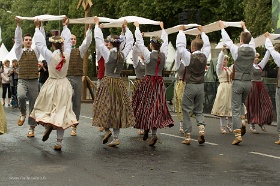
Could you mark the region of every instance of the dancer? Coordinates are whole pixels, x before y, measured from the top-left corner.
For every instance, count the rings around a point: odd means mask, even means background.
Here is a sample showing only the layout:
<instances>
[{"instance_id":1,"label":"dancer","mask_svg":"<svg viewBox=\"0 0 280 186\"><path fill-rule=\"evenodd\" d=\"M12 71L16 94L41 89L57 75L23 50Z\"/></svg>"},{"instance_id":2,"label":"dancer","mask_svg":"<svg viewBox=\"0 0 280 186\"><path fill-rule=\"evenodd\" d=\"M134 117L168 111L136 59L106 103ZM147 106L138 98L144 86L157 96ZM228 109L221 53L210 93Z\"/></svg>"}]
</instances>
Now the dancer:
<instances>
[{"instance_id":1,"label":"dancer","mask_svg":"<svg viewBox=\"0 0 280 186\"><path fill-rule=\"evenodd\" d=\"M49 71L49 78L42 87L38 97L37 98L35 103L34 108L30 115L35 121L45 126L46 130L42 139L42 141L46 141L49 137L50 134L53 129L57 129L57 142L55 146L54 145L54 150L61 150L62 146L62 142L65 129L75 124L79 124L72 109L72 104L70 100L72 99L72 87L69 81L66 77L69 64L69 58L71 50L71 33L67 26L69 20L66 18L62 20L63 30L60 36L55 36L51 37L49 41L51 42L54 52L52 52L47 48L44 36L42 34L39 30L39 23L37 19L34 22L36 26L34 37L36 46L41 54L48 63ZM64 51L61 49L64 48Z\"/></svg>"},{"instance_id":2,"label":"dancer","mask_svg":"<svg viewBox=\"0 0 280 186\"><path fill-rule=\"evenodd\" d=\"M232 94L232 90L231 69L227 66L229 57L223 53L226 49L226 47L223 47L218 57L218 62L216 68L216 72L220 83L218 87L216 96L211 113L212 114L220 117L220 130L221 134L225 134L227 133L226 129L231 133L233 132L232 129L231 125L232 121L232 111L231 104ZM228 118L227 122L229 123L226 126L226 118Z\"/></svg>"},{"instance_id":3,"label":"dancer","mask_svg":"<svg viewBox=\"0 0 280 186\"><path fill-rule=\"evenodd\" d=\"M35 47L34 51L31 47L32 43L32 36L29 34L25 34L22 40L22 30L20 26L20 18L15 18L17 23L17 27L15 31L15 53L18 60L18 63L20 67L18 71L18 85L17 90L18 96L18 100L21 114L18 120L18 126L22 126L24 124L26 116L26 97L28 97L29 105L29 116L33 109L35 101L38 95L38 65L39 53L36 47ZM30 126L28 132L27 137L34 137L34 131L37 124L32 118L28 117L28 123ZM43 26L41 26L40 30L44 36L45 34ZM21 48L23 44L24 48Z\"/></svg>"},{"instance_id":4,"label":"dancer","mask_svg":"<svg viewBox=\"0 0 280 186\"><path fill-rule=\"evenodd\" d=\"M198 37L191 42L191 54L186 48L186 37L183 31L185 26L180 26L176 41L176 45L177 49L176 54L178 58L181 58L184 64L186 72L183 78L186 82L186 85L184 90L182 102L183 122L182 121L186 139L181 143L183 144L190 145L192 126L190 115L191 111L195 115L199 132L198 144L203 144L205 141L204 133L205 129L205 123L203 117L203 110L204 88L204 75L208 57L210 53L210 44L208 36L203 32L203 27L199 26L198 28L201 33L201 37L202 38Z\"/></svg>"},{"instance_id":5,"label":"dancer","mask_svg":"<svg viewBox=\"0 0 280 186\"><path fill-rule=\"evenodd\" d=\"M136 77L134 81L134 92L140 87L141 81L145 75L145 67L143 55L137 50L139 50L137 46L138 45L135 45L132 52L133 64L133 66L135 70ZM143 135L144 133L144 129L138 129L138 133L139 135ZM139 60L138 61L138 56L141 59ZM131 101L134 102L134 100Z\"/></svg>"},{"instance_id":6,"label":"dancer","mask_svg":"<svg viewBox=\"0 0 280 186\"><path fill-rule=\"evenodd\" d=\"M145 68L145 77L143 78L139 87L136 91L133 96L133 106L134 112L136 119L136 124L134 127L138 129L144 129L144 134L143 139L144 141L148 139L149 130L152 130L152 138L148 146L154 146L158 139L156 133L158 128L170 127L174 126L174 122L169 112L168 108L166 104L166 91L163 80L162 76L162 72L166 61L168 50L168 36L164 29L163 21L159 23L162 30L161 38L157 37L152 37L150 43L151 53L144 45L144 41L142 35L140 31L138 22L133 22L136 28L135 33L136 41L136 45L139 49L140 53L142 53L144 58Z\"/></svg>"},{"instance_id":7,"label":"dancer","mask_svg":"<svg viewBox=\"0 0 280 186\"><path fill-rule=\"evenodd\" d=\"M264 35L266 39L265 44L266 49L269 51L274 60L274 62L278 65L276 66L280 67L280 48L280 44L277 44L273 47L271 40L269 39L270 33L268 32L267 31ZM275 144L280 145L280 82L279 84L280 80L280 68L278 70L278 72L276 82L276 92L275 97L276 103L277 121L277 128L278 134L279 136L277 141L275 141Z\"/></svg>"},{"instance_id":8,"label":"dancer","mask_svg":"<svg viewBox=\"0 0 280 186\"><path fill-rule=\"evenodd\" d=\"M248 124L252 124L250 126L250 132L257 134L258 133L255 128L255 124L258 124L262 130L262 131L266 132L266 130L264 124L271 124L273 119L273 107L272 102L265 88L261 79L261 75L263 70L269 59L270 55L269 51L266 51L265 55L261 62L259 64L259 55L257 52L254 61L251 77L252 77L252 83L251 90L248 95L246 105L247 112L246 117L248 121Z\"/></svg>"},{"instance_id":9,"label":"dancer","mask_svg":"<svg viewBox=\"0 0 280 186\"><path fill-rule=\"evenodd\" d=\"M223 22L219 20L219 25L221 29L221 33L223 41L226 46L230 51L234 60L234 64L233 68L232 77L233 82L232 87L232 111L233 127L235 135L235 140L231 143L234 145L238 145L242 140L241 136L245 134L246 130L246 124L242 120L241 115L245 115L242 112L242 103L246 105L246 100L247 96L250 91L251 87L251 73L256 52L255 47L254 39L246 28L245 23L241 22L244 32L241 33L240 38L240 47L233 44L233 42L228 35L224 28L225 27Z\"/></svg>"},{"instance_id":10,"label":"dancer","mask_svg":"<svg viewBox=\"0 0 280 186\"><path fill-rule=\"evenodd\" d=\"M177 70L177 79L175 87L175 103L177 114L177 116L180 122L179 127L180 127L179 132L183 134L184 134L184 131L182 122L183 118L182 109L182 102L183 94L186 83L184 80L185 68L185 67L183 64L181 59L177 59L177 57L174 59L176 60L175 65L176 63L175 70L176 72Z\"/></svg>"},{"instance_id":11,"label":"dancer","mask_svg":"<svg viewBox=\"0 0 280 186\"><path fill-rule=\"evenodd\" d=\"M123 67L124 61L126 57L131 49L134 41L133 36L131 32L127 26L127 22L124 21L126 43L124 49L120 51L120 46L123 40L117 35L115 35L109 38L109 49L105 46L102 32L99 26L99 18L95 16L94 19L95 24L94 35L97 49L99 50L104 59L105 63L105 76L102 80L97 92L93 105L93 126L104 127L106 133L103 139L103 144L108 142L109 138L112 134L109 128L113 128L114 135L114 139L107 145L110 147L114 147L120 144L119 136L120 128L127 128L133 126L135 122L135 116L134 118L130 97L129 99L128 93L123 81L120 77L120 73Z\"/></svg>"},{"instance_id":12,"label":"dancer","mask_svg":"<svg viewBox=\"0 0 280 186\"><path fill-rule=\"evenodd\" d=\"M81 45L79 48L76 48L76 36L72 35L71 41L72 45L72 47L69 64L67 75L67 77L71 84L73 89L73 96L72 98L73 110L76 116L78 122L79 120L81 108L82 87L83 66L83 58L87 51L92 41L92 25L90 24L88 29L86 33L86 36ZM71 125L71 130L70 134L71 136L75 136L77 135L76 131L77 127L77 125L73 125L72 127Z\"/></svg>"}]
</instances>

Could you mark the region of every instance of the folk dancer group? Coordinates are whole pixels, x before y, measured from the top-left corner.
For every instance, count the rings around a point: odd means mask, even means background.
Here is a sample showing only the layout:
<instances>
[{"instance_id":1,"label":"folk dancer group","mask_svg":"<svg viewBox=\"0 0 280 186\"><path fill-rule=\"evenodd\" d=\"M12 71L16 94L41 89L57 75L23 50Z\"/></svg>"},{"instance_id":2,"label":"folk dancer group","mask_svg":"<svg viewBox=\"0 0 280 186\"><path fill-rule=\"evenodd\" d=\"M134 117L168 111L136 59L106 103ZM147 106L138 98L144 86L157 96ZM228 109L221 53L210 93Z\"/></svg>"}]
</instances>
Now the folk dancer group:
<instances>
[{"instance_id":1,"label":"folk dancer group","mask_svg":"<svg viewBox=\"0 0 280 186\"><path fill-rule=\"evenodd\" d=\"M152 37L150 41L150 51L144 45L138 22L133 22L136 28L135 33L136 42L133 48L134 38L125 21L124 20L122 35L110 35L105 41L102 32L98 17L94 17L94 36L99 63L98 90L93 105L93 118L92 125L106 129L102 143L106 144L112 134L110 128L113 128L113 140L107 145L113 147L120 144L119 136L121 128L136 127L143 136L143 140L147 140L149 131L152 131L152 136L149 146L154 146L158 139L156 134L158 128L171 127L175 124L166 105L165 90L162 74L168 52L168 36L161 21L160 25L162 32L161 37ZM76 49L76 38L67 27L68 19L63 20L63 30L60 36L54 36L49 39L52 44L53 52L48 49L46 45L43 26L39 30L40 24L38 20L34 21L36 27L34 37L36 49L31 49L32 37L28 33L24 36L22 42L20 20L16 18L17 26L15 34L16 48L16 53L19 63L18 97L21 114L17 125L22 126L26 118L26 94L29 99L29 113L28 122L30 126L27 136L34 137L35 125L40 124L46 127L42 140L46 141L53 130L57 130L57 142L54 147L55 150L61 150L64 130L71 127L71 135L75 136L80 114L81 102L82 60L93 39L90 25L85 39L80 47ZM224 28L224 23L220 21L221 34L225 45L230 51L235 62L229 69L227 65L228 57L224 55L224 48L218 56L217 73L220 83L214 105L211 113L220 117L221 133L227 133L226 128L230 132L234 132L235 138L232 144L236 145L243 141L241 136L246 133L245 118L245 109L242 105L246 105L247 117L251 132L256 133L255 124L258 124L264 132L265 130L264 124L272 123L272 103L261 81L261 73L268 60L270 53L279 67L280 59L279 48L274 48L269 38L269 33L265 34L267 51L263 60L259 63L254 44L254 40L242 21L243 31L240 36L240 47L234 45ZM197 27L201 33L191 43L191 51L186 49L186 38L183 32L185 26L180 26L176 41L176 54L175 65L178 75L175 97L177 110L180 123L180 132L186 136L182 144L190 145L192 128L191 115L195 116L199 132L198 143L202 145L205 141L205 123L203 117L204 75L207 59L210 53L210 44L208 36L203 32L203 26ZM133 49L133 64L136 74L136 87L131 101L120 75L125 60L132 47ZM40 53L45 58L49 66L49 77L37 96L37 60ZM0 134L7 132L5 115L1 104L0 109L1 124L0 129ZM280 145L280 118L278 113L277 119L279 138L275 143ZM277 100L277 114L280 109L280 104ZM277 99L280 94L277 85L276 95ZM141 62L138 61L138 56L141 56ZM226 126L226 117L229 121ZM24 48L21 47L23 42Z\"/></svg>"}]
</instances>

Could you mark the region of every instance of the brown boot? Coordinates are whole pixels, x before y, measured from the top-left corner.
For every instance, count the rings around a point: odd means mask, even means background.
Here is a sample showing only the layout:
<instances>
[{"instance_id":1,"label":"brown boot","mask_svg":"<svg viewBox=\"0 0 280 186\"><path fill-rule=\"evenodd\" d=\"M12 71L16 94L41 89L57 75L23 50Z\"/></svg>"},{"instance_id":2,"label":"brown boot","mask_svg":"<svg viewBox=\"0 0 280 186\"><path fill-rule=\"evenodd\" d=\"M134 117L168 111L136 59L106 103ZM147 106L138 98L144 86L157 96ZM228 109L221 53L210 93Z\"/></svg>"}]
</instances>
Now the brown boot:
<instances>
[{"instance_id":1,"label":"brown boot","mask_svg":"<svg viewBox=\"0 0 280 186\"><path fill-rule=\"evenodd\" d=\"M245 135L246 131L246 125L245 116L241 116L242 122L241 135L241 136Z\"/></svg>"},{"instance_id":2,"label":"brown boot","mask_svg":"<svg viewBox=\"0 0 280 186\"><path fill-rule=\"evenodd\" d=\"M27 137L31 138L35 136L34 133L35 127L30 127L28 131Z\"/></svg>"},{"instance_id":3,"label":"brown boot","mask_svg":"<svg viewBox=\"0 0 280 186\"><path fill-rule=\"evenodd\" d=\"M42 141L46 141L49 137L49 136L53 129L53 126L51 124L47 124L45 128L45 130L44 134L42 138Z\"/></svg>"},{"instance_id":4,"label":"brown boot","mask_svg":"<svg viewBox=\"0 0 280 186\"><path fill-rule=\"evenodd\" d=\"M189 145L190 145L190 139L191 141L190 133L188 133L184 136L187 138L183 141L182 140L182 144Z\"/></svg>"},{"instance_id":5,"label":"brown boot","mask_svg":"<svg viewBox=\"0 0 280 186\"><path fill-rule=\"evenodd\" d=\"M242 143L241 130L242 129L236 129L235 131L234 129L235 137L235 138L233 142L232 141L232 145L238 145L241 141Z\"/></svg>"},{"instance_id":6,"label":"brown boot","mask_svg":"<svg viewBox=\"0 0 280 186\"><path fill-rule=\"evenodd\" d=\"M107 131L106 132L106 133L103 139L103 144L107 143L109 139L112 134L113 133L109 130Z\"/></svg>"},{"instance_id":7,"label":"brown boot","mask_svg":"<svg viewBox=\"0 0 280 186\"><path fill-rule=\"evenodd\" d=\"M72 136L76 136L77 135L76 130L76 126L72 125L71 128L70 136L71 135Z\"/></svg>"},{"instance_id":8,"label":"brown boot","mask_svg":"<svg viewBox=\"0 0 280 186\"><path fill-rule=\"evenodd\" d=\"M26 115L20 115L19 119L18 120L18 126L22 126L23 125L25 121Z\"/></svg>"},{"instance_id":9,"label":"brown boot","mask_svg":"<svg viewBox=\"0 0 280 186\"><path fill-rule=\"evenodd\" d=\"M158 137L157 139L157 135L153 135L153 137L150 142L149 145L150 146L154 146L156 144Z\"/></svg>"},{"instance_id":10,"label":"brown boot","mask_svg":"<svg viewBox=\"0 0 280 186\"><path fill-rule=\"evenodd\" d=\"M204 125L200 125L199 127L198 125L199 130L199 134L198 143L201 144L205 143L204 131L205 129Z\"/></svg>"}]
</instances>

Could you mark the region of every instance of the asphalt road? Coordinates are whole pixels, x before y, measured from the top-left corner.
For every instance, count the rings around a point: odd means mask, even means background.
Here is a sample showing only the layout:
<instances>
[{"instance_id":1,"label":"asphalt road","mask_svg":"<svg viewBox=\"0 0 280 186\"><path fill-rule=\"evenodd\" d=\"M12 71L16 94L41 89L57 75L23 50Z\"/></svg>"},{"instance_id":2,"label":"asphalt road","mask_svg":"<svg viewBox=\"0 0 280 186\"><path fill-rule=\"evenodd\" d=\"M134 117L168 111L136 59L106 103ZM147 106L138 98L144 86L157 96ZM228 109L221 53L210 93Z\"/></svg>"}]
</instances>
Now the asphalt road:
<instances>
[{"instance_id":1,"label":"asphalt road","mask_svg":"<svg viewBox=\"0 0 280 186\"><path fill-rule=\"evenodd\" d=\"M149 139L143 142L141 137L134 128L122 129L120 136L121 144L115 148L108 147L102 143L103 133L99 132L97 128L91 126L92 104L82 104L80 124L77 128L77 137L71 137L69 129L65 131L65 136L61 152L56 152L52 148L56 140L56 131L52 132L49 140L45 142L41 141L44 130L42 126L36 127L35 138L26 138L28 127L27 122L21 127L17 126L19 111L6 106L5 109L8 122L8 134L0 136L0 186L25 185L41 185L56 185L61 186L65 185L116 186L154 186L213 185L239 186L244 185L280 185L280 146L274 144L278 134L275 126L267 126L267 133L262 132L258 126L259 134L247 133L243 138L243 142L237 146L231 145L234 134L219 134L219 120L212 117L204 117L207 124L205 135L207 142L203 145L199 145L196 140L198 136L198 131L194 124L191 145L187 146L180 143L185 138L179 132L178 120L174 112L172 114L176 125L172 128L158 130L158 142L155 147L148 147Z\"/></svg>"}]
</instances>

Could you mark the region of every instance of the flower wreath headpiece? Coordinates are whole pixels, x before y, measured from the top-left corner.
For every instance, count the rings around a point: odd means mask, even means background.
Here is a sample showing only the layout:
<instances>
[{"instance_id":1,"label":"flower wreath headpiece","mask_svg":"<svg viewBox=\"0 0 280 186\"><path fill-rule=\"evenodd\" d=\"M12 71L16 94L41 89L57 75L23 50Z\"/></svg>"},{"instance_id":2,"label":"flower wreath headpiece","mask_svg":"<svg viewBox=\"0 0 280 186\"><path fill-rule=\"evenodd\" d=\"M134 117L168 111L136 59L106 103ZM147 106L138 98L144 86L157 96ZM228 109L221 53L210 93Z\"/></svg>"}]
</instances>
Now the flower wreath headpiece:
<instances>
[{"instance_id":1,"label":"flower wreath headpiece","mask_svg":"<svg viewBox=\"0 0 280 186\"><path fill-rule=\"evenodd\" d=\"M53 36L49 38L49 42L56 43L63 43L64 42L64 38L55 36Z\"/></svg>"},{"instance_id":2,"label":"flower wreath headpiece","mask_svg":"<svg viewBox=\"0 0 280 186\"><path fill-rule=\"evenodd\" d=\"M124 41L124 39L123 38L115 39L110 36L112 35L110 35L104 40L107 42L111 42L120 43Z\"/></svg>"},{"instance_id":3,"label":"flower wreath headpiece","mask_svg":"<svg viewBox=\"0 0 280 186\"><path fill-rule=\"evenodd\" d=\"M158 44L162 44L163 42L164 41L160 38L156 36L154 36L150 38L150 42L157 43Z\"/></svg>"}]
</instances>

